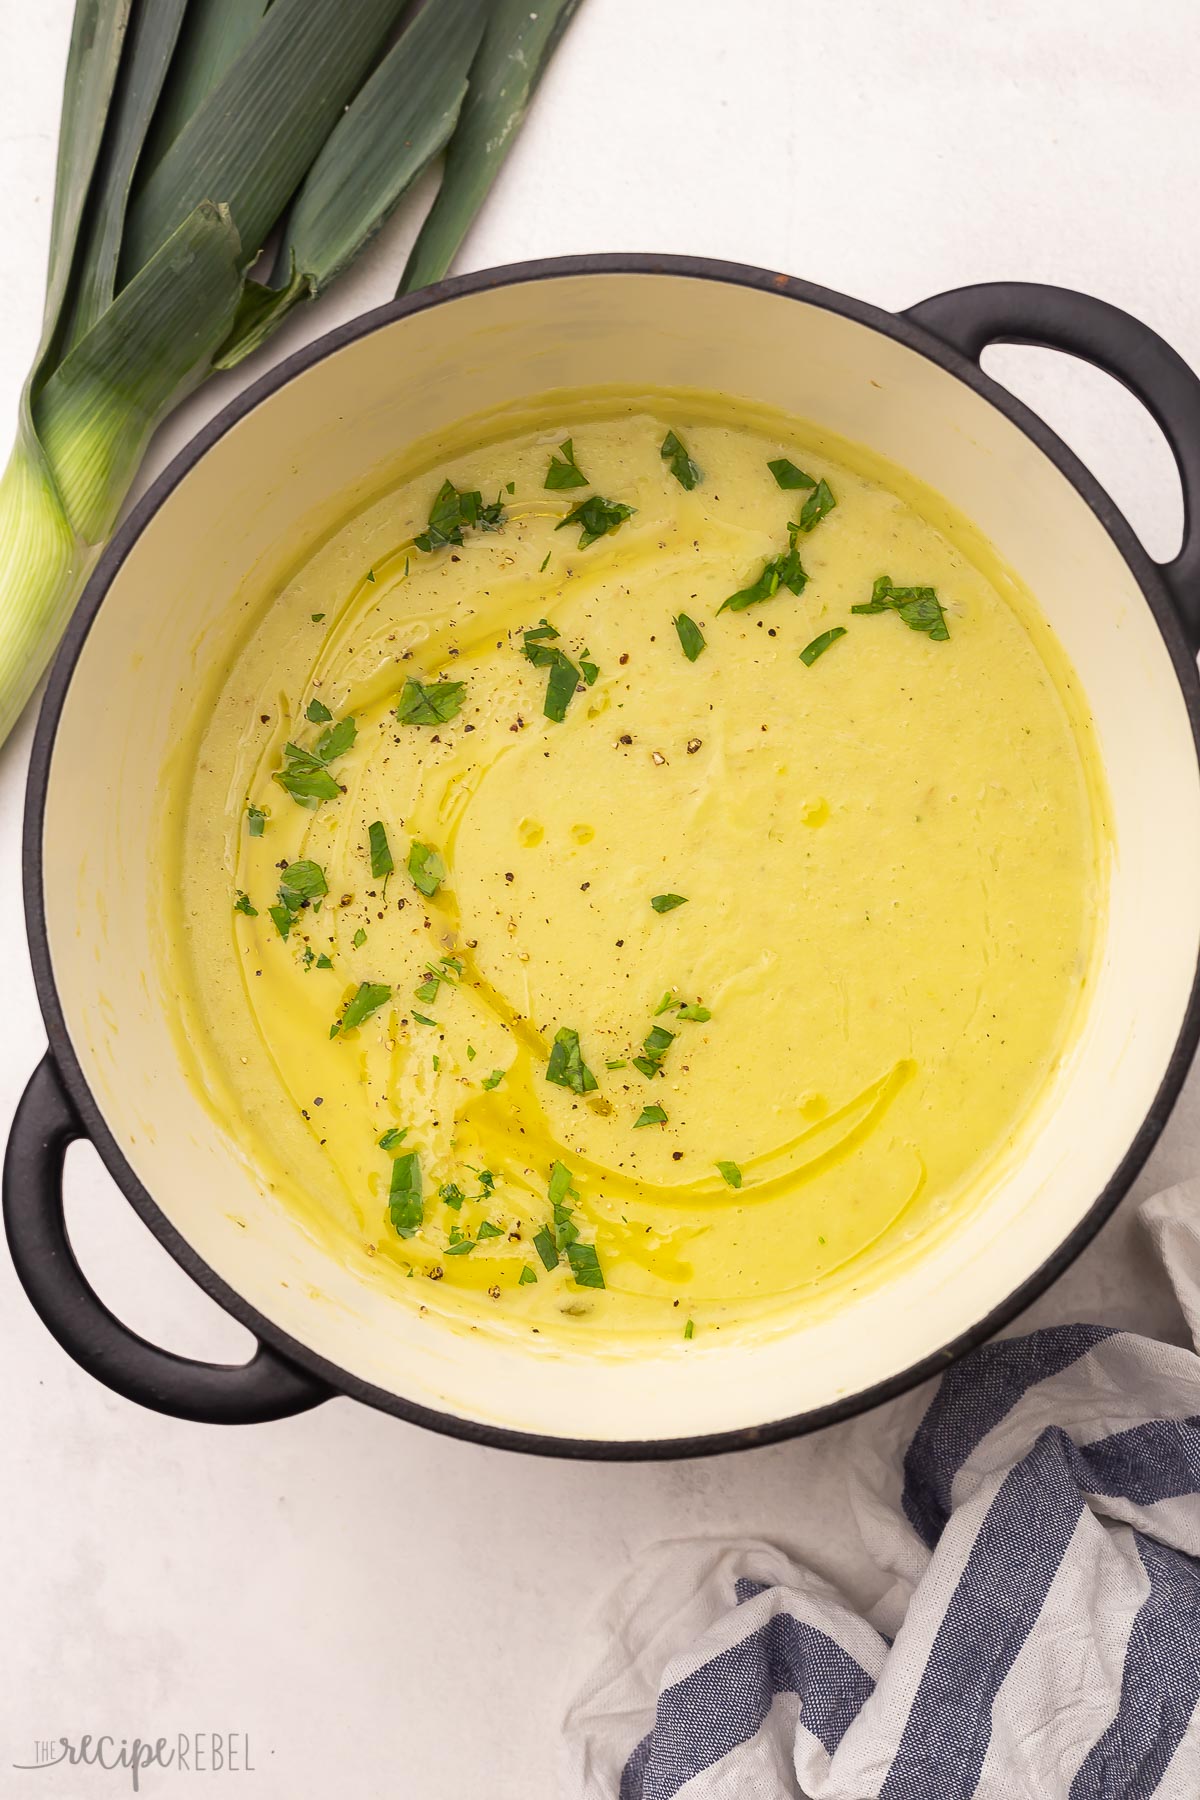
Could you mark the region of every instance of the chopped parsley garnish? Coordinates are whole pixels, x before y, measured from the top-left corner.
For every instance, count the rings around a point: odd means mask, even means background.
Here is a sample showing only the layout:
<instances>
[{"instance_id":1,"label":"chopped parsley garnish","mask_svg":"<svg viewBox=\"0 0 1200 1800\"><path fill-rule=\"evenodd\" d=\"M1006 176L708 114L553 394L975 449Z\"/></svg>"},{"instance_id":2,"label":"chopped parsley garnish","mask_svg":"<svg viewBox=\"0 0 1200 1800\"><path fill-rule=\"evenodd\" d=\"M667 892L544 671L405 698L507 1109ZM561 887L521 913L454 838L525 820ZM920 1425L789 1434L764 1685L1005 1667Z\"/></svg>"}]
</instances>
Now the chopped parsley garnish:
<instances>
[{"instance_id":1,"label":"chopped parsley garnish","mask_svg":"<svg viewBox=\"0 0 1200 1800\"><path fill-rule=\"evenodd\" d=\"M427 1027L438 1028L438 1021L414 1010L411 1016L415 1022ZM435 1069L437 1066L437 1061L435 1058Z\"/></svg>"},{"instance_id":2,"label":"chopped parsley garnish","mask_svg":"<svg viewBox=\"0 0 1200 1800\"><path fill-rule=\"evenodd\" d=\"M267 816L265 811L252 803L247 803L246 812L249 836L257 838L263 835Z\"/></svg>"},{"instance_id":3,"label":"chopped parsley garnish","mask_svg":"<svg viewBox=\"0 0 1200 1800\"><path fill-rule=\"evenodd\" d=\"M433 726L447 723L459 713L466 690L465 682L444 680L430 684L424 684L410 676L406 682L396 709L398 722L426 726Z\"/></svg>"},{"instance_id":4,"label":"chopped parsley garnish","mask_svg":"<svg viewBox=\"0 0 1200 1800\"><path fill-rule=\"evenodd\" d=\"M342 1032L348 1031L360 1025L391 998L392 990L389 985L367 982L360 983L340 1019L336 1020L330 1031L331 1038Z\"/></svg>"},{"instance_id":5,"label":"chopped parsley garnish","mask_svg":"<svg viewBox=\"0 0 1200 1800\"><path fill-rule=\"evenodd\" d=\"M305 717L311 723L329 723L333 717L332 712L319 699L313 698L306 709Z\"/></svg>"},{"instance_id":6,"label":"chopped parsley garnish","mask_svg":"<svg viewBox=\"0 0 1200 1800\"><path fill-rule=\"evenodd\" d=\"M483 1079L482 1086L485 1090L492 1091L497 1087L503 1078L505 1071L501 1069L494 1069L491 1074Z\"/></svg>"},{"instance_id":7,"label":"chopped parsley garnish","mask_svg":"<svg viewBox=\"0 0 1200 1800\"><path fill-rule=\"evenodd\" d=\"M374 879L387 879L394 871L394 863L387 836L386 829L382 821L377 820L369 825L368 834L371 874Z\"/></svg>"},{"instance_id":8,"label":"chopped parsley garnish","mask_svg":"<svg viewBox=\"0 0 1200 1800\"><path fill-rule=\"evenodd\" d=\"M402 1238L412 1238L422 1225L424 1216L422 1178L418 1152L406 1152L393 1160L388 1200L388 1210L391 1223Z\"/></svg>"},{"instance_id":9,"label":"chopped parsley garnish","mask_svg":"<svg viewBox=\"0 0 1200 1800\"><path fill-rule=\"evenodd\" d=\"M457 1184L451 1181L442 1184L439 1190L439 1197L454 1211L460 1210L465 1198L463 1191Z\"/></svg>"},{"instance_id":10,"label":"chopped parsley garnish","mask_svg":"<svg viewBox=\"0 0 1200 1800\"><path fill-rule=\"evenodd\" d=\"M553 1231L557 1247L560 1252L568 1251L573 1244L578 1241L580 1234L579 1228L574 1222L571 1206L560 1203L553 1208L554 1218Z\"/></svg>"},{"instance_id":11,"label":"chopped parsley garnish","mask_svg":"<svg viewBox=\"0 0 1200 1800\"><path fill-rule=\"evenodd\" d=\"M311 619L311 622L322 622L327 615L323 612L315 612L310 615Z\"/></svg>"},{"instance_id":12,"label":"chopped parsley garnish","mask_svg":"<svg viewBox=\"0 0 1200 1800\"><path fill-rule=\"evenodd\" d=\"M292 744L285 747L285 768L272 776L298 803L308 804L336 798L341 791L339 785L320 760Z\"/></svg>"},{"instance_id":13,"label":"chopped parsley garnish","mask_svg":"<svg viewBox=\"0 0 1200 1800\"><path fill-rule=\"evenodd\" d=\"M636 509L623 503L607 500L595 494L580 503L555 527L557 531L576 523L580 524L581 532L578 548L584 549L604 536L616 531L623 522L633 516Z\"/></svg>"},{"instance_id":14,"label":"chopped parsley garnish","mask_svg":"<svg viewBox=\"0 0 1200 1800\"><path fill-rule=\"evenodd\" d=\"M837 626L822 632L800 651L800 659L809 668L836 641L847 634L845 627Z\"/></svg>"},{"instance_id":15,"label":"chopped parsley garnish","mask_svg":"<svg viewBox=\"0 0 1200 1800\"><path fill-rule=\"evenodd\" d=\"M765 561L762 569L755 581L727 598L718 610L738 612L771 599L783 585L797 596L802 593L808 578L796 551L797 525L789 524L789 547L787 551Z\"/></svg>"},{"instance_id":16,"label":"chopped parsley garnish","mask_svg":"<svg viewBox=\"0 0 1200 1800\"><path fill-rule=\"evenodd\" d=\"M476 1247L475 1240L465 1237L458 1226L453 1226L451 1230L445 1254L449 1256L469 1255Z\"/></svg>"},{"instance_id":17,"label":"chopped parsley garnish","mask_svg":"<svg viewBox=\"0 0 1200 1800\"><path fill-rule=\"evenodd\" d=\"M656 1124L667 1124L667 1116L663 1108L658 1105L651 1105L644 1107L634 1126L634 1130Z\"/></svg>"},{"instance_id":18,"label":"chopped parsley garnish","mask_svg":"<svg viewBox=\"0 0 1200 1800\"><path fill-rule=\"evenodd\" d=\"M660 457L669 463L671 475L687 490L692 490L702 478L702 471L690 457L674 431L669 430L660 447Z\"/></svg>"},{"instance_id":19,"label":"chopped parsley garnish","mask_svg":"<svg viewBox=\"0 0 1200 1800\"><path fill-rule=\"evenodd\" d=\"M237 897L234 904L234 910L251 918L258 916L258 909L253 906L246 891L238 890Z\"/></svg>"},{"instance_id":20,"label":"chopped parsley garnish","mask_svg":"<svg viewBox=\"0 0 1200 1800\"><path fill-rule=\"evenodd\" d=\"M521 654L535 667L549 669L549 675L543 709L544 715L557 723L563 721L568 707L581 682L592 686L599 672L597 665L586 660L588 654L586 649L578 667L553 642L560 634L543 618L538 627L523 632Z\"/></svg>"},{"instance_id":21,"label":"chopped parsley garnish","mask_svg":"<svg viewBox=\"0 0 1200 1800\"><path fill-rule=\"evenodd\" d=\"M566 1253L576 1286L604 1289L605 1283L595 1246L574 1241L566 1247Z\"/></svg>"},{"instance_id":22,"label":"chopped parsley garnish","mask_svg":"<svg viewBox=\"0 0 1200 1800\"><path fill-rule=\"evenodd\" d=\"M944 612L933 587L896 587L885 574L875 579L870 602L852 606L851 611L856 614L875 614L890 610L897 612L905 624L915 631L927 634L933 641L946 641L950 638Z\"/></svg>"},{"instance_id":23,"label":"chopped parsley garnish","mask_svg":"<svg viewBox=\"0 0 1200 1800\"><path fill-rule=\"evenodd\" d=\"M654 911L659 914L667 913L687 903L687 898L673 893L667 893L652 896L650 903Z\"/></svg>"},{"instance_id":24,"label":"chopped parsley garnish","mask_svg":"<svg viewBox=\"0 0 1200 1800\"><path fill-rule=\"evenodd\" d=\"M374 584L377 581L373 567L367 571L366 580L370 583Z\"/></svg>"},{"instance_id":25,"label":"chopped parsley garnish","mask_svg":"<svg viewBox=\"0 0 1200 1800\"><path fill-rule=\"evenodd\" d=\"M598 1086L595 1076L582 1059L578 1032L569 1028L561 1028L556 1034L547 1066L546 1079L553 1084L563 1086L580 1095L596 1090Z\"/></svg>"},{"instance_id":26,"label":"chopped parsley garnish","mask_svg":"<svg viewBox=\"0 0 1200 1800\"><path fill-rule=\"evenodd\" d=\"M331 958L326 953L322 953L317 957L316 968L326 970L332 969L333 965Z\"/></svg>"},{"instance_id":27,"label":"chopped parsley garnish","mask_svg":"<svg viewBox=\"0 0 1200 1800\"><path fill-rule=\"evenodd\" d=\"M815 489L805 500L799 519L799 529L806 533L811 532L815 527L838 504L824 477L817 484Z\"/></svg>"},{"instance_id":28,"label":"chopped parsley garnish","mask_svg":"<svg viewBox=\"0 0 1200 1800\"><path fill-rule=\"evenodd\" d=\"M430 512L427 530L414 539L415 547L427 553L447 545L463 545L463 529L476 527L488 531L500 529L506 518L499 495L494 503L484 505L480 491L458 491L447 478L438 492Z\"/></svg>"},{"instance_id":29,"label":"chopped parsley garnish","mask_svg":"<svg viewBox=\"0 0 1200 1800\"><path fill-rule=\"evenodd\" d=\"M337 797L342 790L326 766L351 748L357 735L356 721L350 716L334 724L328 724L310 750L290 742L285 745L285 768L272 776L298 803L306 805Z\"/></svg>"},{"instance_id":30,"label":"chopped parsley garnish","mask_svg":"<svg viewBox=\"0 0 1200 1800\"><path fill-rule=\"evenodd\" d=\"M581 471L575 459L572 439L566 439L559 447L560 455L551 457L544 484L545 489L555 490L575 488L588 485L589 478Z\"/></svg>"},{"instance_id":31,"label":"chopped parsley garnish","mask_svg":"<svg viewBox=\"0 0 1200 1800\"><path fill-rule=\"evenodd\" d=\"M573 1194L572 1173L566 1165L557 1160L552 1164L548 1188L548 1196L552 1205L556 1209L565 1204L566 1199Z\"/></svg>"},{"instance_id":32,"label":"chopped parsley garnish","mask_svg":"<svg viewBox=\"0 0 1200 1800\"><path fill-rule=\"evenodd\" d=\"M605 1066L607 1070L618 1070L627 1067L628 1063L626 1059L607 1060Z\"/></svg>"},{"instance_id":33,"label":"chopped parsley garnish","mask_svg":"<svg viewBox=\"0 0 1200 1800\"><path fill-rule=\"evenodd\" d=\"M316 862L308 859L302 859L288 864L282 875L279 886L280 899L294 912L300 909L304 902L322 898L329 892L324 870Z\"/></svg>"},{"instance_id":34,"label":"chopped parsley garnish","mask_svg":"<svg viewBox=\"0 0 1200 1800\"><path fill-rule=\"evenodd\" d=\"M504 1235L503 1229L486 1220L480 1224L476 1234L477 1241L500 1237Z\"/></svg>"},{"instance_id":35,"label":"chopped parsley garnish","mask_svg":"<svg viewBox=\"0 0 1200 1800\"><path fill-rule=\"evenodd\" d=\"M570 1202L579 1198L572 1184L572 1173L566 1165L556 1160L551 1169L548 1192L553 1214L553 1226L541 1226L534 1235L533 1244L544 1267L552 1271L559 1263L560 1255L566 1254L576 1285L601 1288L605 1285L595 1246L579 1243L580 1231L573 1218Z\"/></svg>"},{"instance_id":36,"label":"chopped parsley garnish","mask_svg":"<svg viewBox=\"0 0 1200 1800\"><path fill-rule=\"evenodd\" d=\"M351 941L354 948L359 948L367 941L367 934L365 928L359 927L354 933Z\"/></svg>"},{"instance_id":37,"label":"chopped parsley garnish","mask_svg":"<svg viewBox=\"0 0 1200 1800\"><path fill-rule=\"evenodd\" d=\"M694 1320L688 1319L685 1324L683 1335L686 1342L692 1340L694 1336Z\"/></svg>"},{"instance_id":38,"label":"chopped parsley garnish","mask_svg":"<svg viewBox=\"0 0 1200 1800\"><path fill-rule=\"evenodd\" d=\"M385 1131L378 1141L378 1146L387 1152L399 1145L407 1135L409 1129L392 1127Z\"/></svg>"},{"instance_id":39,"label":"chopped parsley garnish","mask_svg":"<svg viewBox=\"0 0 1200 1800\"><path fill-rule=\"evenodd\" d=\"M463 972L463 964L455 957L441 957L439 967L431 963L427 964L421 982L415 990L415 997L422 1002L434 1002L437 998L440 986L444 983L454 986Z\"/></svg>"},{"instance_id":40,"label":"chopped parsley garnish","mask_svg":"<svg viewBox=\"0 0 1200 1800\"><path fill-rule=\"evenodd\" d=\"M654 1011L656 1017L668 1011L674 1011L679 1019L695 1022L708 1022L712 1016L710 1010L700 1005L686 1003L677 997L672 990L668 990Z\"/></svg>"},{"instance_id":41,"label":"chopped parsley garnish","mask_svg":"<svg viewBox=\"0 0 1200 1800\"><path fill-rule=\"evenodd\" d=\"M411 845L407 863L407 870L414 884L424 896L434 897L446 875L445 867L436 850L431 846L415 841Z\"/></svg>"},{"instance_id":42,"label":"chopped parsley garnish","mask_svg":"<svg viewBox=\"0 0 1200 1800\"><path fill-rule=\"evenodd\" d=\"M542 563L539 568L538 574L544 573L549 563L551 556L551 552L548 551Z\"/></svg>"},{"instance_id":43,"label":"chopped parsley garnish","mask_svg":"<svg viewBox=\"0 0 1200 1800\"><path fill-rule=\"evenodd\" d=\"M818 483L785 456L777 459L769 460L767 464L779 488L784 490L815 489Z\"/></svg>"},{"instance_id":44,"label":"chopped parsley garnish","mask_svg":"<svg viewBox=\"0 0 1200 1800\"><path fill-rule=\"evenodd\" d=\"M537 1282L537 1278L536 1271L529 1265L527 1264L522 1267L520 1275L518 1279L518 1285L525 1285Z\"/></svg>"},{"instance_id":45,"label":"chopped parsley garnish","mask_svg":"<svg viewBox=\"0 0 1200 1800\"><path fill-rule=\"evenodd\" d=\"M302 859L286 865L278 887L278 904L269 907L269 913L281 938L286 940L296 916L305 905L321 899L329 892L324 872L318 864L308 859Z\"/></svg>"},{"instance_id":46,"label":"chopped parsley garnish","mask_svg":"<svg viewBox=\"0 0 1200 1800\"><path fill-rule=\"evenodd\" d=\"M643 1055L633 1058L633 1064L649 1081L662 1072L661 1064L666 1053L676 1035L660 1025L653 1028L642 1043Z\"/></svg>"},{"instance_id":47,"label":"chopped parsley garnish","mask_svg":"<svg viewBox=\"0 0 1200 1800\"><path fill-rule=\"evenodd\" d=\"M715 1165L725 1181L731 1188L738 1189L742 1188L743 1176L740 1167L732 1161L718 1161Z\"/></svg>"},{"instance_id":48,"label":"chopped parsley garnish","mask_svg":"<svg viewBox=\"0 0 1200 1800\"><path fill-rule=\"evenodd\" d=\"M357 732L356 721L351 715L333 724L328 725L319 737L312 753L321 763L329 763L347 752L355 743Z\"/></svg>"},{"instance_id":49,"label":"chopped parsley garnish","mask_svg":"<svg viewBox=\"0 0 1200 1800\"><path fill-rule=\"evenodd\" d=\"M683 651L689 662L695 662L706 646L706 641L696 623L686 613L680 613L673 621Z\"/></svg>"},{"instance_id":50,"label":"chopped parsley garnish","mask_svg":"<svg viewBox=\"0 0 1200 1800\"><path fill-rule=\"evenodd\" d=\"M577 689L582 672L560 651L553 650L550 657L550 670L543 707L543 715L555 722L563 722L568 707Z\"/></svg>"}]
</instances>

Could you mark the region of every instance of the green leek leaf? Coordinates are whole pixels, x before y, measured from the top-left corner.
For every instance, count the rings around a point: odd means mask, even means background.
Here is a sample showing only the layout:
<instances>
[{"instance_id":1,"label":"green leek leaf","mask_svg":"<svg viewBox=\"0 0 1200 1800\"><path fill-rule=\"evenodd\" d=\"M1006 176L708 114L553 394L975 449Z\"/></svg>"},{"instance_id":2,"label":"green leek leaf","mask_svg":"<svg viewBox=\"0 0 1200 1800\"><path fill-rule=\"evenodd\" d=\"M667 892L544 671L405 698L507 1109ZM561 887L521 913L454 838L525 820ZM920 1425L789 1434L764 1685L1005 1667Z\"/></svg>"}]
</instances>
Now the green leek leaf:
<instances>
[{"instance_id":1,"label":"green leek leaf","mask_svg":"<svg viewBox=\"0 0 1200 1800\"><path fill-rule=\"evenodd\" d=\"M58 355L82 339L113 299L128 197L134 173L174 50L188 0L142 0L132 14L89 200L72 282L71 310Z\"/></svg>"},{"instance_id":2,"label":"green leek leaf","mask_svg":"<svg viewBox=\"0 0 1200 1800\"><path fill-rule=\"evenodd\" d=\"M299 301L317 295L345 269L377 233L413 181L450 139L467 87L467 76L485 26L485 0L443 0L425 5L378 66L330 134L303 183L287 220L276 266L275 287L248 281L241 313L217 366L229 368L259 346Z\"/></svg>"},{"instance_id":3,"label":"green leek leaf","mask_svg":"<svg viewBox=\"0 0 1200 1800\"><path fill-rule=\"evenodd\" d=\"M58 150L42 340L34 364L30 387L36 389L42 365L57 329L67 295L77 244L84 226L86 204L99 155L131 9L131 0L94 0L76 7L68 56Z\"/></svg>"},{"instance_id":4,"label":"green leek leaf","mask_svg":"<svg viewBox=\"0 0 1200 1800\"><path fill-rule=\"evenodd\" d=\"M202 200L225 205L242 242L244 267L249 266L369 70L407 0L356 0L348 7L339 0L275 0L260 25L217 84L206 95L134 197L127 217L120 277L126 281L140 270Z\"/></svg>"},{"instance_id":5,"label":"green leek leaf","mask_svg":"<svg viewBox=\"0 0 1200 1800\"><path fill-rule=\"evenodd\" d=\"M403 294L442 278L446 273L504 161L553 52L578 7L579 0L492 0L489 23L470 71L470 85L462 113L448 149L442 184L410 255L398 292Z\"/></svg>"},{"instance_id":6,"label":"green leek leaf","mask_svg":"<svg viewBox=\"0 0 1200 1800\"><path fill-rule=\"evenodd\" d=\"M232 329L214 359L214 369L226 370L233 367L260 347L298 302L313 297L307 276L297 274L293 266L289 271L288 281L281 287L275 288L247 279L244 285Z\"/></svg>"},{"instance_id":7,"label":"green leek leaf","mask_svg":"<svg viewBox=\"0 0 1200 1800\"><path fill-rule=\"evenodd\" d=\"M186 14L168 76L140 164L145 175L156 166L210 90L215 87L252 37L268 8L271 0L187 0Z\"/></svg>"}]
</instances>

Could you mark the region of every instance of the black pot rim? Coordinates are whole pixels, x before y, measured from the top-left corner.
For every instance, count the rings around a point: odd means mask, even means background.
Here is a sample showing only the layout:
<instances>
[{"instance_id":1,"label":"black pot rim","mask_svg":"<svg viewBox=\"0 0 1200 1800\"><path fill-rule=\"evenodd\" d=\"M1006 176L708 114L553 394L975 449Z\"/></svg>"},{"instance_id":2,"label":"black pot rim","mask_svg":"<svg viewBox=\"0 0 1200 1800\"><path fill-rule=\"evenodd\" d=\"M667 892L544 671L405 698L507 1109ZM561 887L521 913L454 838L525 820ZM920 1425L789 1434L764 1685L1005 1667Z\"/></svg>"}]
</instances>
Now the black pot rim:
<instances>
[{"instance_id":1,"label":"black pot rim","mask_svg":"<svg viewBox=\"0 0 1200 1800\"><path fill-rule=\"evenodd\" d=\"M147 524L207 450L262 401L328 355L406 316L490 289L559 278L610 274L682 277L742 286L824 308L895 340L959 379L1025 433L1079 493L1126 561L1165 641L1188 711L1197 758L1200 763L1200 676L1162 576L1105 490L1049 427L974 362L908 318L771 270L708 258L619 253L572 256L509 264L445 280L410 296L384 304L320 336L270 369L216 414L176 456L136 504L99 559L63 636L41 708L31 754L23 830L23 889L31 960L50 1051L87 1135L122 1193L148 1228L200 1287L259 1339L345 1396L440 1433L489 1447L581 1460L663 1460L720 1454L778 1443L854 1417L921 1384L1004 1328L1066 1270L1115 1210L1144 1164L1167 1122L1200 1041L1200 963L1196 970L1180 1031L1154 1102L1119 1165L1087 1212L1049 1258L974 1326L897 1374L837 1401L782 1419L683 1438L602 1441L551 1435L485 1424L413 1402L342 1370L261 1314L211 1269L164 1215L124 1158L86 1081L69 1034L54 976L46 926L42 834L56 732L77 661L106 593Z\"/></svg>"}]
</instances>

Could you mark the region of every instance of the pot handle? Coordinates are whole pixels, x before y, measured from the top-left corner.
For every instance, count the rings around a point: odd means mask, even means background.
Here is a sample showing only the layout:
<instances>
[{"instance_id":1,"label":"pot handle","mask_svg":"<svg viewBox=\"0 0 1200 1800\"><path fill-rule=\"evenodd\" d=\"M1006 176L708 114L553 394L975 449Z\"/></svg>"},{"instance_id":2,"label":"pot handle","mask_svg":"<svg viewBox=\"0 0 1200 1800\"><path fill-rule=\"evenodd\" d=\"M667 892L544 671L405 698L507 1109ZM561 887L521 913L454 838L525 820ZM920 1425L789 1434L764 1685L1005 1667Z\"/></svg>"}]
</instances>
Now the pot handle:
<instances>
[{"instance_id":1,"label":"pot handle","mask_svg":"<svg viewBox=\"0 0 1200 1800\"><path fill-rule=\"evenodd\" d=\"M260 1342L248 1364L223 1365L184 1358L146 1341L119 1321L88 1285L71 1246L65 1225L62 1174L67 1146L86 1135L51 1056L47 1054L32 1076L15 1114L4 1164L3 1207L7 1238L18 1277L43 1322L69 1356L111 1390L143 1406L174 1417L212 1424L256 1423L301 1413L329 1397L332 1390Z\"/></svg>"},{"instance_id":2,"label":"pot handle","mask_svg":"<svg viewBox=\"0 0 1200 1800\"><path fill-rule=\"evenodd\" d=\"M1184 524L1182 549L1172 562L1160 566L1193 653L1200 647L1200 380L1183 359L1150 327L1110 303L1074 290L1031 283L988 283L943 292L908 309L906 317L976 362L989 343L1020 343L1055 349L1088 361L1126 386L1154 417L1173 451L1183 490Z\"/></svg>"}]
</instances>

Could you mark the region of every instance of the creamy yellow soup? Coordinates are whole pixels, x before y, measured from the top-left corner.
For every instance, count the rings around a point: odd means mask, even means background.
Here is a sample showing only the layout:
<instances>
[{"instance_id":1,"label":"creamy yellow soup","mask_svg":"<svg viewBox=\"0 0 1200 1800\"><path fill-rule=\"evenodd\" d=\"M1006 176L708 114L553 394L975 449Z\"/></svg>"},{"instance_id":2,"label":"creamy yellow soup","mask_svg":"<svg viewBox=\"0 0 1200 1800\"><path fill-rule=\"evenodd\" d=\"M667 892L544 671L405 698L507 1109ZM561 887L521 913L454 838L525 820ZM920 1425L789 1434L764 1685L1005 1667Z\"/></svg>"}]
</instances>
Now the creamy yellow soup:
<instances>
[{"instance_id":1,"label":"creamy yellow soup","mask_svg":"<svg viewBox=\"0 0 1200 1800\"><path fill-rule=\"evenodd\" d=\"M1105 873L1102 783L1086 714L1063 656L1031 598L946 503L897 470L806 425L698 395L560 395L523 416L482 421L395 479L255 607L184 734L167 819L167 981L198 1084L258 1175L331 1251L410 1304L472 1324L608 1344L775 1324L871 1279L954 1223L1016 1151L1070 1044L1093 964Z\"/></svg>"}]
</instances>

